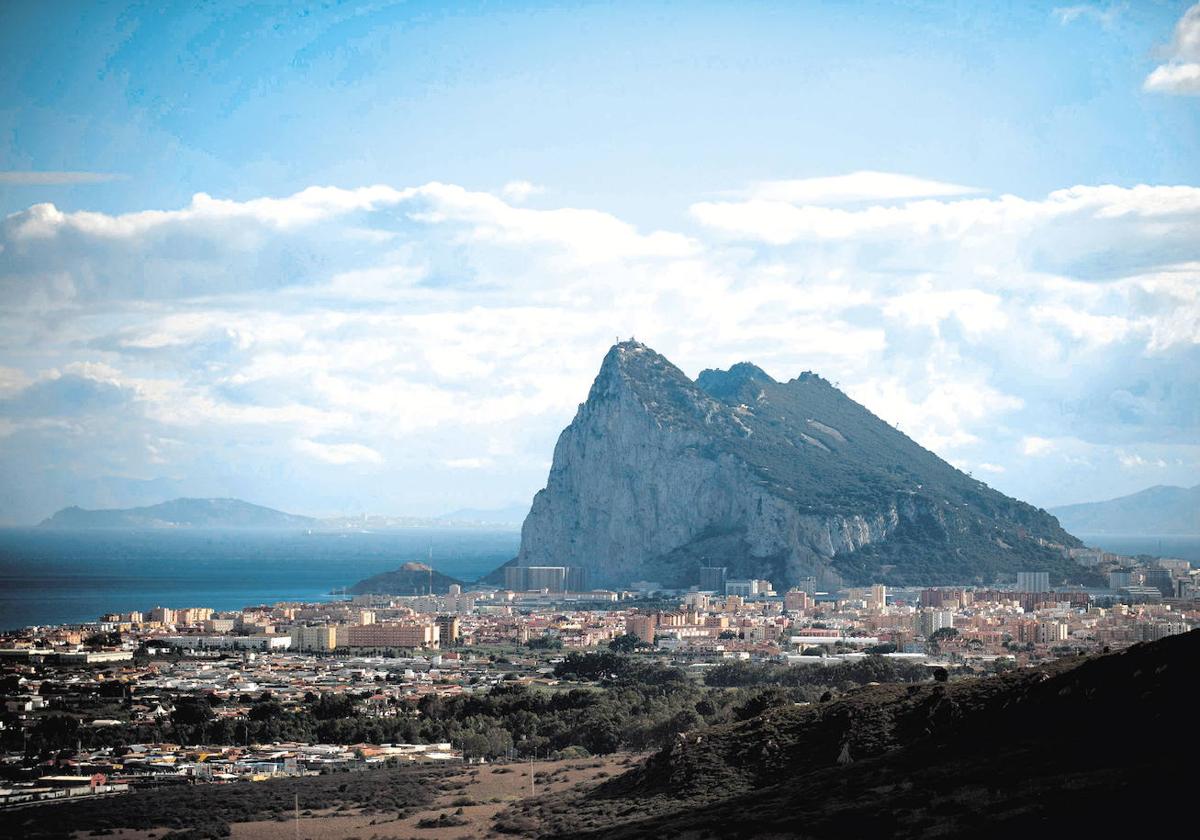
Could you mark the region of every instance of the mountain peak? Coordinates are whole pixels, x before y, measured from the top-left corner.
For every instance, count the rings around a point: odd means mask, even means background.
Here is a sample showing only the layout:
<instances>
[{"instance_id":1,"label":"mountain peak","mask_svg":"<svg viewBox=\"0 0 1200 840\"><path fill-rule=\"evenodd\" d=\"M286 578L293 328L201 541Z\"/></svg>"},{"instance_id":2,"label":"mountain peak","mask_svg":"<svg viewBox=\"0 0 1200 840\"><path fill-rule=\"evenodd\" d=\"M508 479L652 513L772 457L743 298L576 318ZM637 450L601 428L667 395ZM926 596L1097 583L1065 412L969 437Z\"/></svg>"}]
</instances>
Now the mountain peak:
<instances>
[{"instance_id":1,"label":"mountain peak","mask_svg":"<svg viewBox=\"0 0 1200 840\"><path fill-rule=\"evenodd\" d=\"M664 364L670 365L666 358L643 343L631 339L626 341L616 343L608 350L601 367L601 375L608 369L615 369L624 371L639 370Z\"/></svg>"},{"instance_id":2,"label":"mountain peak","mask_svg":"<svg viewBox=\"0 0 1200 840\"><path fill-rule=\"evenodd\" d=\"M649 403L656 402L655 396L681 393L695 388L691 380L665 357L644 344L633 340L613 344L606 355L588 396L589 403L631 392L644 402Z\"/></svg>"},{"instance_id":3,"label":"mountain peak","mask_svg":"<svg viewBox=\"0 0 1200 840\"><path fill-rule=\"evenodd\" d=\"M694 382L666 358L638 341L616 343L608 352L587 399L558 441L546 488L538 493L523 526L518 565L576 565L587 569L593 585L624 586L639 578L682 587L698 583L700 566L726 566L730 577L769 579L781 588L815 576L819 585L854 583L990 583L1013 579L1017 570L1035 568L1049 570L1056 582L1086 575L1058 549L1080 544L1044 512L996 492L927 451L812 372L780 384L753 363L741 362L726 370L707 370Z\"/></svg>"},{"instance_id":4,"label":"mountain peak","mask_svg":"<svg viewBox=\"0 0 1200 840\"><path fill-rule=\"evenodd\" d=\"M748 386L778 383L759 367L749 362L738 362L727 370L709 369L702 371L696 381L696 385L709 395L722 400L727 400L739 395Z\"/></svg>"}]
</instances>

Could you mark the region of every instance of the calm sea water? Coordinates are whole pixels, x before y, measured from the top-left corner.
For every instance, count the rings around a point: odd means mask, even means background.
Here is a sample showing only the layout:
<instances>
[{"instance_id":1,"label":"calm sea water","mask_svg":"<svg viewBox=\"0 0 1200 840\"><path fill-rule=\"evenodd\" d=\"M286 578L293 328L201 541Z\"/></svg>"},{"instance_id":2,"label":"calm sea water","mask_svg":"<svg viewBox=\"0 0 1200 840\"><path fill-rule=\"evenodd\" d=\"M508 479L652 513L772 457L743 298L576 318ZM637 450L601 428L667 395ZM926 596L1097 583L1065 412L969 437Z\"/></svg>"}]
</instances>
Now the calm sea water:
<instances>
[{"instance_id":1,"label":"calm sea water","mask_svg":"<svg viewBox=\"0 0 1200 840\"><path fill-rule=\"evenodd\" d=\"M148 609L156 605L176 607L201 606L222 610L283 600L319 600L335 589L412 561L427 562L432 548L433 566L445 574L471 582L516 555L520 533L513 531L414 529L387 532L308 535L302 532L55 532L30 529L0 529L0 629L36 624L93 621L105 613Z\"/></svg>"},{"instance_id":2,"label":"calm sea water","mask_svg":"<svg viewBox=\"0 0 1200 840\"><path fill-rule=\"evenodd\" d=\"M1161 537L1149 536L1104 534L1100 535L1076 534L1086 545L1100 548L1115 553L1133 556L1145 554L1154 556L1189 560L1194 566L1200 563L1200 536L1165 536Z\"/></svg>"}]
</instances>

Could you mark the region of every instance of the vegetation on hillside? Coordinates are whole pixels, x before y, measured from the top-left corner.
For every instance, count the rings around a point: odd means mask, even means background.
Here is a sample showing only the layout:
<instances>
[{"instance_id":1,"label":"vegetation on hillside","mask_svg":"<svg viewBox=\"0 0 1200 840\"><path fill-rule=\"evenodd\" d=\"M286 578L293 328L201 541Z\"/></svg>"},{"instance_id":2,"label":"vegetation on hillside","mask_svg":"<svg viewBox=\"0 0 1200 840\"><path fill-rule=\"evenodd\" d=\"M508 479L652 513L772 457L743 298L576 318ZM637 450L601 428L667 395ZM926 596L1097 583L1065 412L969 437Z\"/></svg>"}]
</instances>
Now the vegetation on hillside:
<instances>
[{"instance_id":1,"label":"vegetation on hillside","mask_svg":"<svg viewBox=\"0 0 1200 840\"><path fill-rule=\"evenodd\" d=\"M1192 663L1200 652L1200 630L1106 655L1070 658L1001 675L944 682L866 686L807 705L764 703L756 714L738 715L734 722L682 735L637 768L584 795L567 795L514 807L497 821L498 827L538 826L545 836L581 838L686 837L971 837L1056 836L1063 831L1106 837L1142 824L1145 812L1127 803L1182 802L1191 779L1187 748L1164 744L1162 733L1191 716ZM1111 738L1113 720L1128 720L1129 709L1138 709L1137 737Z\"/></svg>"}]
</instances>

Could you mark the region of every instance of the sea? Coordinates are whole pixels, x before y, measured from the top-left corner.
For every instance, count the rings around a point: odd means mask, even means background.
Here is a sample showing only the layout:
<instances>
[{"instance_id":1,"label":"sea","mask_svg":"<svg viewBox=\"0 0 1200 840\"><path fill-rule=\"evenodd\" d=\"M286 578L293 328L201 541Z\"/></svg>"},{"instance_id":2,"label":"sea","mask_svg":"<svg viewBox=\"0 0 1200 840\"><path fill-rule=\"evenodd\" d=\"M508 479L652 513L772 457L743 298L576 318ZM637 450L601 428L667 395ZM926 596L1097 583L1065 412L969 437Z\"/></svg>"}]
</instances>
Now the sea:
<instances>
[{"instance_id":1,"label":"sea","mask_svg":"<svg viewBox=\"0 0 1200 840\"><path fill-rule=\"evenodd\" d=\"M1193 567L1200 565L1200 535L1148 536L1144 535L1092 534L1077 533L1076 536L1088 546L1102 549L1106 551L1127 556L1148 555L1157 557L1189 560Z\"/></svg>"},{"instance_id":2,"label":"sea","mask_svg":"<svg viewBox=\"0 0 1200 840\"><path fill-rule=\"evenodd\" d=\"M334 591L411 561L429 563L440 572L470 583L517 555L521 535L516 530L409 528L374 532L236 531L105 531L67 532L36 529L0 529L0 630L39 624L66 624L94 621L107 612L146 611L155 606L180 607L194 606L225 610L286 600L318 601L341 596Z\"/></svg>"}]
</instances>

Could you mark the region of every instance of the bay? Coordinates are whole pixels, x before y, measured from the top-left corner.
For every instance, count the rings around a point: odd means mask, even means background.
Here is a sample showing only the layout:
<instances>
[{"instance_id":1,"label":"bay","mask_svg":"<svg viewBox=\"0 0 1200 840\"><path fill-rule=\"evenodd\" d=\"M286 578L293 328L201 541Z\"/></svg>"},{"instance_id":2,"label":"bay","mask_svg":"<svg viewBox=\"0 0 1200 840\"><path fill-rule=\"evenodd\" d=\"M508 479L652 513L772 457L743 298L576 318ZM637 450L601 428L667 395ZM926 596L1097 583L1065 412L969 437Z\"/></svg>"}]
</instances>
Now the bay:
<instances>
[{"instance_id":1,"label":"bay","mask_svg":"<svg viewBox=\"0 0 1200 840\"><path fill-rule=\"evenodd\" d=\"M521 537L516 530L413 528L375 532L233 531L50 531L38 529L0 529L0 628L96 621L103 613L148 610L154 606L183 607L194 606L228 610L284 600L318 601L330 596L331 591L409 562L430 562L439 572L471 582L514 557Z\"/></svg>"}]
</instances>

